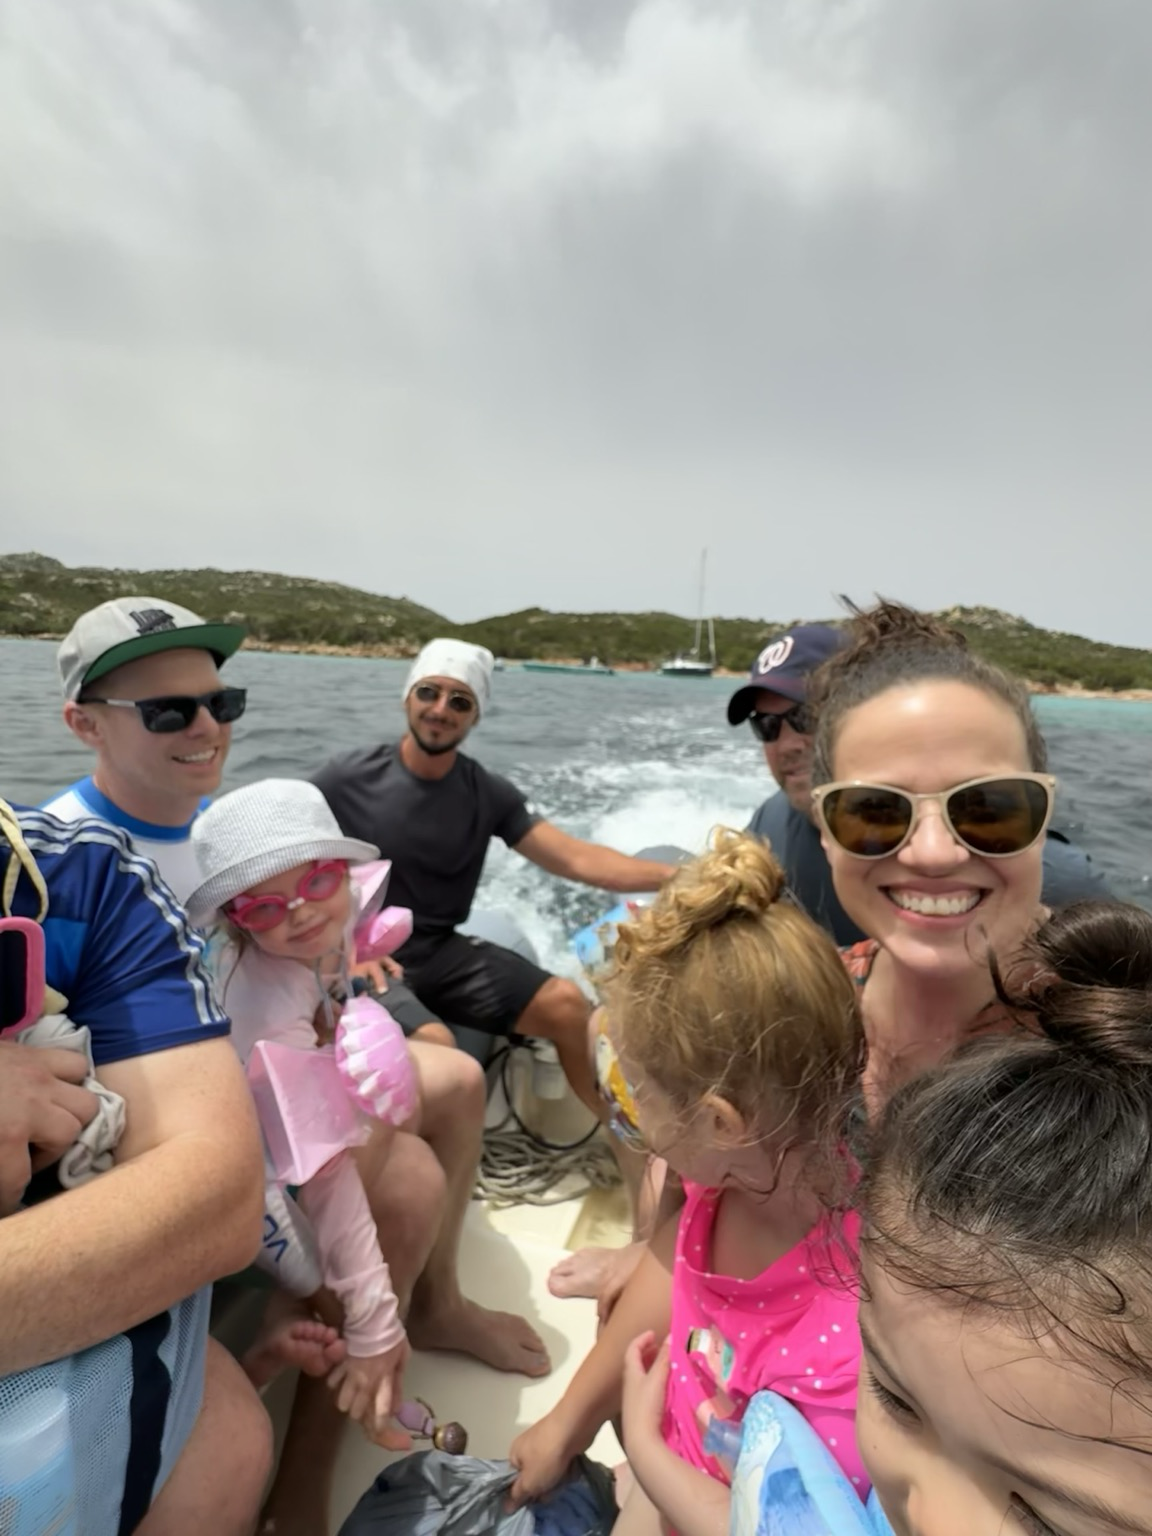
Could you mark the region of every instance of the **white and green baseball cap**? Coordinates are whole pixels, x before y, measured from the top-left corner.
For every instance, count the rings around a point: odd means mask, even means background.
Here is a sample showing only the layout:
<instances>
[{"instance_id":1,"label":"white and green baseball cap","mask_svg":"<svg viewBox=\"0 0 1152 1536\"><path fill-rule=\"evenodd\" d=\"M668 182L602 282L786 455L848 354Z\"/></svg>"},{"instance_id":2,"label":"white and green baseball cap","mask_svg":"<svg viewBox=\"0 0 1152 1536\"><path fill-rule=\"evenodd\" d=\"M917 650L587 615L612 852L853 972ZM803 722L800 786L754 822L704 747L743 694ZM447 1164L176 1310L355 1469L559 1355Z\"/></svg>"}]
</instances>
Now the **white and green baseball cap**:
<instances>
[{"instance_id":1,"label":"white and green baseball cap","mask_svg":"<svg viewBox=\"0 0 1152 1536\"><path fill-rule=\"evenodd\" d=\"M56 659L66 700L76 700L85 687L123 664L151 654L179 648L202 649L212 654L219 665L239 649L247 633L241 625L209 622L189 610L167 600L143 596L132 596L110 600L81 615L59 648Z\"/></svg>"}]
</instances>

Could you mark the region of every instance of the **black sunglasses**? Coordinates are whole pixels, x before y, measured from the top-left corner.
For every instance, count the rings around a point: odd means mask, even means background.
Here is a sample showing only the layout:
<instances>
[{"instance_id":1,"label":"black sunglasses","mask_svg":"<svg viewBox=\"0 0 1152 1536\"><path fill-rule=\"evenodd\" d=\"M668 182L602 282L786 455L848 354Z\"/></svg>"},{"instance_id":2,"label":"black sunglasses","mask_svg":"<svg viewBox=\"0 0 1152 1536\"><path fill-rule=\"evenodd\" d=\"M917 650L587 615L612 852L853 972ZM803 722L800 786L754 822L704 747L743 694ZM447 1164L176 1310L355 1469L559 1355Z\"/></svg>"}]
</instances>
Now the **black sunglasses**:
<instances>
[{"instance_id":1,"label":"black sunglasses","mask_svg":"<svg viewBox=\"0 0 1152 1536\"><path fill-rule=\"evenodd\" d=\"M783 724L787 723L794 732L804 735L811 734L813 722L806 705L799 702L783 712L752 712L749 717L749 722L754 733L759 740L767 744L773 743L779 738Z\"/></svg>"},{"instance_id":2,"label":"black sunglasses","mask_svg":"<svg viewBox=\"0 0 1152 1536\"><path fill-rule=\"evenodd\" d=\"M475 707L475 700L469 695L462 692L453 691L431 683L420 683L414 687L413 692L418 701L427 704L435 702L444 694L449 709L461 715L471 713Z\"/></svg>"},{"instance_id":3,"label":"black sunglasses","mask_svg":"<svg viewBox=\"0 0 1152 1536\"><path fill-rule=\"evenodd\" d=\"M233 722L241 717L246 710L247 690L242 688L225 688L197 696L167 696L136 700L105 698L88 698L80 701L87 704L102 704L115 707L135 709L139 714L144 728L151 733L168 734L188 729L193 723L201 707L205 708L217 723L224 724Z\"/></svg>"}]
</instances>

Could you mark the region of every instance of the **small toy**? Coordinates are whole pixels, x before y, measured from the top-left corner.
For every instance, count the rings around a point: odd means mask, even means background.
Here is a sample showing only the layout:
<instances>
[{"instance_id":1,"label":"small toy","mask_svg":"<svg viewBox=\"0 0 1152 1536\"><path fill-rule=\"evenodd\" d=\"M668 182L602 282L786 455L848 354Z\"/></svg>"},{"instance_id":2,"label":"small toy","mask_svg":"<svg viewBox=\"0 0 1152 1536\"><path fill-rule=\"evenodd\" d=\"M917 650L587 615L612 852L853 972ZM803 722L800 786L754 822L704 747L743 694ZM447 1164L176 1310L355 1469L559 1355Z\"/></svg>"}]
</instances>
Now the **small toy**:
<instances>
[{"instance_id":1,"label":"small toy","mask_svg":"<svg viewBox=\"0 0 1152 1536\"><path fill-rule=\"evenodd\" d=\"M436 1423L434 1411L424 1400L417 1398L404 1402L396 1412L395 1419L416 1438L431 1440L434 1448L451 1455L461 1455L465 1453L468 1441L467 1433L463 1426L454 1421L441 1425Z\"/></svg>"}]
</instances>

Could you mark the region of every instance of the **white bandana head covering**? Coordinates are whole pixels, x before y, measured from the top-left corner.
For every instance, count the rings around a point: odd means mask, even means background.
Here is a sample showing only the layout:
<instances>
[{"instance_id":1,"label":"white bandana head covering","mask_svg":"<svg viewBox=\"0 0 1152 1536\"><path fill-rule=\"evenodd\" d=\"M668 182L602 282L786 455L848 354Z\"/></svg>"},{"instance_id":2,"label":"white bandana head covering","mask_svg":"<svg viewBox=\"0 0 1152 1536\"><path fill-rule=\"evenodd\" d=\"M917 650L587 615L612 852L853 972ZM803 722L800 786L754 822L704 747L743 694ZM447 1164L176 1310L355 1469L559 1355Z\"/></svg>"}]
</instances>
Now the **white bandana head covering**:
<instances>
[{"instance_id":1,"label":"white bandana head covering","mask_svg":"<svg viewBox=\"0 0 1152 1536\"><path fill-rule=\"evenodd\" d=\"M414 661L407 678L403 696L406 701L413 688L421 681L433 677L450 679L468 688L476 699L479 717L489 705L494 662L493 654L486 648L460 640L442 638L433 640L424 646Z\"/></svg>"}]
</instances>

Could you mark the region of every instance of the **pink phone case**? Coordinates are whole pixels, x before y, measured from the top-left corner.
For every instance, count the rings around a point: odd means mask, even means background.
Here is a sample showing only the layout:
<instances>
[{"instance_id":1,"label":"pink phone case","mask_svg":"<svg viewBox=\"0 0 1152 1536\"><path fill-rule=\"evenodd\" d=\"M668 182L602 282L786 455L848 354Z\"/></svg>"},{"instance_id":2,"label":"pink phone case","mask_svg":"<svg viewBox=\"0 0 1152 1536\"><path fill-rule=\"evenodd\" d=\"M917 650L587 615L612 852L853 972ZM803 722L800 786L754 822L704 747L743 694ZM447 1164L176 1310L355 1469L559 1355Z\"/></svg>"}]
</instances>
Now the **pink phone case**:
<instances>
[{"instance_id":1,"label":"pink phone case","mask_svg":"<svg viewBox=\"0 0 1152 1536\"><path fill-rule=\"evenodd\" d=\"M0 1037L8 1037L35 1022L42 1015L45 987L45 948L43 930L34 920L18 917L0 917L0 933L18 933L24 935L26 957L23 1007L21 1015L0 1032Z\"/></svg>"}]
</instances>

